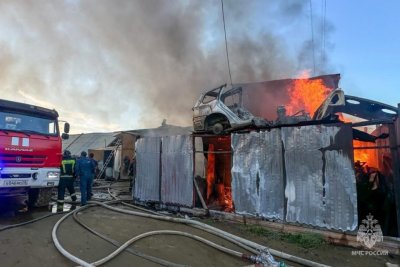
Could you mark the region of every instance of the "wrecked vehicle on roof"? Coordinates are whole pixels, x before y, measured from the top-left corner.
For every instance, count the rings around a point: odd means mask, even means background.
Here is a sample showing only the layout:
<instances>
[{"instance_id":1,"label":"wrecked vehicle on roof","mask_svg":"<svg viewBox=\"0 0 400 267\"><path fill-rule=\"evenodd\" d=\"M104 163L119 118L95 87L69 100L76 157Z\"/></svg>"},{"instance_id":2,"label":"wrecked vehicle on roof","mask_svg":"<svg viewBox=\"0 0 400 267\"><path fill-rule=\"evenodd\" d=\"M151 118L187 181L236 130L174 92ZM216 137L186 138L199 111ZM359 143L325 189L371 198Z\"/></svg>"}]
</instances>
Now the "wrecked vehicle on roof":
<instances>
[{"instance_id":1,"label":"wrecked vehicle on roof","mask_svg":"<svg viewBox=\"0 0 400 267\"><path fill-rule=\"evenodd\" d=\"M249 128L264 128L282 125L289 125L311 120L311 116L302 109L293 115L287 115L285 106L279 106L276 111L277 113L277 119L274 121L269 121L263 118L255 116L243 106L243 87L236 87L231 89L227 89L226 84L208 91L202 94L193 108L193 123L195 132L207 132L216 134L220 134L240 129ZM342 90L336 89L331 93L316 112L321 113L316 117L314 114L314 120L323 119L327 119L328 113L333 106L337 106L344 105L344 94Z\"/></svg>"},{"instance_id":2,"label":"wrecked vehicle on roof","mask_svg":"<svg viewBox=\"0 0 400 267\"><path fill-rule=\"evenodd\" d=\"M257 90L257 85L249 89L245 83L228 90L226 84L203 93L193 108L193 123L195 132L204 132L216 134L221 134L248 128L266 128L286 126L290 125L314 123L317 121L332 122L337 122L342 121L341 113L345 114L365 120L371 120L390 119L397 113L394 107L374 101L352 96L346 95L338 86L339 75L326 75L307 79L310 80L321 79L326 86L331 90L324 100L322 99L319 107L311 115L304 110L295 111L296 113L288 114L287 109L291 106L279 105L275 105L279 102L288 104L287 97L282 96L282 93L276 93L286 91L287 87L292 85L293 79L269 81L261 83L261 90ZM356 140L367 140L374 141L375 137L368 136L357 129L354 129L354 135ZM270 91L264 89L271 87L273 93L269 94ZM275 110L270 109L275 106ZM293 112L291 107L290 111Z\"/></svg>"},{"instance_id":3,"label":"wrecked vehicle on roof","mask_svg":"<svg viewBox=\"0 0 400 267\"><path fill-rule=\"evenodd\" d=\"M267 126L268 122L261 118L256 117L243 107L242 94L242 87L237 87L227 90L226 87L226 83L224 85L206 92L201 95L193 108L193 119L194 131L199 132L211 132L215 134L219 134L237 129L253 126L260 127Z\"/></svg>"}]
</instances>

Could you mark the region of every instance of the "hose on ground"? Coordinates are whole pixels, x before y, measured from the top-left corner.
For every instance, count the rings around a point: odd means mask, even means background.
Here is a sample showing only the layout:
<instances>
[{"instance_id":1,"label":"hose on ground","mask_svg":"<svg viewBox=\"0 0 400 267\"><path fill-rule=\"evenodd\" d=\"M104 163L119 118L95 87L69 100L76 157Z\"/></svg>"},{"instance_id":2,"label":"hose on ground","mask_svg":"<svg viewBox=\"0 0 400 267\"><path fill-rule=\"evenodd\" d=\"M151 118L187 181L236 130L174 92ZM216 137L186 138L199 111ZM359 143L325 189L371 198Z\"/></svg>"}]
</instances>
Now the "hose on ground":
<instances>
[{"instance_id":1,"label":"hose on ground","mask_svg":"<svg viewBox=\"0 0 400 267\"><path fill-rule=\"evenodd\" d=\"M53 213L47 214L41 217L36 218L31 220L20 223L15 224L11 225L8 225L0 228L0 232L5 230L14 228L22 226L36 222L49 217L62 214L64 214L67 212L56 212L58 213Z\"/></svg>"},{"instance_id":2,"label":"hose on ground","mask_svg":"<svg viewBox=\"0 0 400 267\"><path fill-rule=\"evenodd\" d=\"M144 217L166 221L181 223L189 225L223 238L254 253L255 251L267 253L272 258L271 254L290 261L313 267L326 267L327 265L321 264L295 256L268 248L246 239L239 237L206 224L196 221L188 219L175 218L161 215L142 213L140 212L121 209L107 205L112 203L119 202L118 200L105 203L91 201L88 203L96 204L106 208L117 212L129 214ZM57 249L68 258L77 263L83 266L93 266L93 265L78 258L64 250L60 244L55 242ZM53 240L56 239L56 231L60 223L70 215L70 213L60 219L54 227L52 232ZM118 255L124 248L120 247L110 255L96 262L101 262L115 253ZM112 194L109 186L108 193L112 198L117 199L117 197ZM135 237L131 239L136 241Z\"/></svg>"},{"instance_id":3,"label":"hose on ground","mask_svg":"<svg viewBox=\"0 0 400 267\"><path fill-rule=\"evenodd\" d=\"M149 213L160 216L161 214L157 212L144 208L139 206L130 204L125 202L121 202L122 205L136 209ZM252 248L241 243L237 243L237 245L246 250L255 254L259 253L258 251ZM234 240L228 237L225 238L225 239L233 243L235 243ZM194 225L192 226L198 229L203 230L201 227L195 226Z\"/></svg>"},{"instance_id":4,"label":"hose on ground","mask_svg":"<svg viewBox=\"0 0 400 267\"><path fill-rule=\"evenodd\" d=\"M63 255L72 261L80 265L85 267L98 266L110 260L116 256L128 247L128 246L136 241L149 236L162 234L179 235L188 237L197 240L206 244L221 251L240 258L250 260L251 257L240 252L235 251L224 247L203 238L192 234L179 231L163 230L144 233L132 238L126 242L116 250L112 253L104 258L92 263L87 262L73 255L64 249L59 242L56 235L59 225L69 216L87 208L89 206L85 206L68 213L59 220L54 227L52 233L52 237L56 247ZM120 202L120 199L115 201L110 201L105 203L110 204ZM100 203L92 203L98 205Z\"/></svg>"},{"instance_id":5,"label":"hose on ground","mask_svg":"<svg viewBox=\"0 0 400 267\"><path fill-rule=\"evenodd\" d=\"M134 255L148 260L161 265L169 267L184 267L185 265L176 264L159 258L147 255L141 252L131 248L127 248L126 251ZM84 228L92 233L97 236L107 241L117 247L120 247L122 244L94 230L88 226L79 219L77 215L78 211L76 211L73 214L73 216L74 220ZM89 207L93 206L95 205L88 205L81 209L80 211Z\"/></svg>"},{"instance_id":6,"label":"hose on ground","mask_svg":"<svg viewBox=\"0 0 400 267\"><path fill-rule=\"evenodd\" d=\"M112 253L102 259L92 263L93 266L98 266L107 262L112 259L128 247L128 246L137 241L144 238L155 235L178 235L188 237L203 243L214 248L219 250L232 256L244 259L250 258L251 257L244 254L222 246L201 237L188 233L180 231L164 230L159 230L157 231L152 231L141 234L132 238L126 242L116 250Z\"/></svg>"},{"instance_id":7,"label":"hose on ground","mask_svg":"<svg viewBox=\"0 0 400 267\"><path fill-rule=\"evenodd\" d=\"M59 241L57 237L57 231L60 224L72 214L76 211L78 211L85 208L85 206L83 206L79 208L64 215L54 226L52 232L52 238L55 245L59 252L65 256L68 259L84 267L92 267L93 265L73 255L63 248ZM111 204L119 201L108 201L107 204Z\"/></svg>"},{"instance_id":8,"label":"hose on ground","mask_svg":"<svg viewBox=\"0 0 400 267\"><path fill-rule=\"evenodd\" d=\"M116 195L115 197L115 195L111 193L110 188L110 186L107 190L109 195L114 199L117 200L118 199Z\"/></svg>"},{"instance_id":9,"label":"hose on ground","mask_svg":"<svg viewBox=\"0 0 400 267\"><path fill-rule=\"evenodd\" d=\"M72 261L84 267L92 267L93 265L75 256L64 249L60 243L57 238L57 234L56 233L59 226L69 215L73 213L74 212L69 212L60 219L54 226L52 232L52 238L54 243L56 247L59 251L62 254L67 258ZM76 209L78 210L82 209L80 208Z\"/></svg>"},{"instance_id":10,"label":"hose on ground","mask_svg":"<svg viewBox=\"0 0 400 267\"><path fill-rule=\"evenodd\" d=\"M289 261L294 262L308 266L313 267L327 267L327 265L322 264L318 263L305 259L282 252L276 250L270 249L254 242L234 235L219 229L203 223L193 220L187 219L175 218L167 216L156 215L143 213L140 212L122 209L110 206L104 203L92 201L89 203L97 204L110 210L114 211L138 216L166 221L181 223L193 226L199 226L195 228L198 228L208 232L230 241L234 241L236 245L243 244L258 251L268 251L273 255ZM225 238L228 237L229 239Z\"/></svg>"},{"instance_id":11,"label":"hose on ground","mask_svg":"<svg viewBox=\"0 0 400 267\"><path fill-rule=\"evenodd\" d=\"M156 215L160 215L159 213L148 209L143 208L139 206L133 205L125 202L121 202L122 205L137 209L142 211Z\"/></svg>"}]
</instances>

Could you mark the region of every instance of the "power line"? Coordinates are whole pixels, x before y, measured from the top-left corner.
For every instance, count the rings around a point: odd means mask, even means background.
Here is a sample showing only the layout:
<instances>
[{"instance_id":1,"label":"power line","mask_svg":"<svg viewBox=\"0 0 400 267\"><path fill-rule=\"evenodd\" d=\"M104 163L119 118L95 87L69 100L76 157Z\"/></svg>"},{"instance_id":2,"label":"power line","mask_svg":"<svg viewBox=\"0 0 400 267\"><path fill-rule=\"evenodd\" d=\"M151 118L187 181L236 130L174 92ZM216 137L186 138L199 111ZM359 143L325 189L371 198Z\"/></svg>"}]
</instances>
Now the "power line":
<instances>
[{"instance_id":1,"label":"power line","mask_svg":"<svg viewBox=\"0 0 400 267\"><path fill-rule=\"evenodd\" d=\"M326 0L324 0L324 5L323 20L323 41L322 39L323 43L323 53L325 53L326 36Z\"/></svg>"},{"instance_id":2,"label":"power line","mask_svg":"<svg viewBox=\"0 0 400 267\"><path fill-rule=\"evenodd\" d=\"M325 31L326 19L326 0L323 0L321 4L322 23L321 32L321 65L323 66L325 62Z\"/></svg>"},{"instance_id":3,"label":"power line","mask_svg":"<svg viewBox=\"0 0 400 267\"><path fill-rule=\"evenodd\" d=\"M315 75L315 51L314 40L313 23L313 17L312 4L312 0L309 1L310 5L310 20L312 43L313 62L313 75Z\"/></svg>"},{"instance_id":4,"label":"power line","mask_svg":"<svg viewBox=\"0 0 400 267\"><path fill-rule=\"evenodd\" d=\"M221 0L222 14L224 30L225 38L226 53L228 68L229 75L230 79L231 87L233 87L233 85L231 73L229 57L228 48L227 40L226 29L225 22L224 11L224 7L223 0Z\"/></svg>"}]
</instances>

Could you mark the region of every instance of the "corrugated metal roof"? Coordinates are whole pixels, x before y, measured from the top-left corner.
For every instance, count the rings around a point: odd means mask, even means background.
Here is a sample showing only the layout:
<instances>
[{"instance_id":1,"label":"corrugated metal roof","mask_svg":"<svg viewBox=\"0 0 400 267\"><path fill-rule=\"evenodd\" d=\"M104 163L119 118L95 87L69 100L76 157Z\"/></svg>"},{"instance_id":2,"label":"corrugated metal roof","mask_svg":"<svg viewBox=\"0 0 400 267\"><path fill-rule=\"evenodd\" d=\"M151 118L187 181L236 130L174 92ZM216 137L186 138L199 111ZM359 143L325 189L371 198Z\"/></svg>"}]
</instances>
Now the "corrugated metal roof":
<instances>
[{"instance_id":1,"label":"corrugated metal roof","mask_svg":"<svg viewBox=\"0 0 400 267\"><path fill-rule=\"evenodd\" d=\"M119 133L113 132L109 133L99 133L77 134L70 135L69 140L63 140L62 147L63 145L63 150L68 149L72 155L80 155L81 151L86 151L86 152L90 149L104 148L110 145L116 137L114 136Z\"/></svg>"},{"instance_id":2,"label":"corrugated metal roof","mask_svg":"<svg viewBox=\"0 0 400 267\"><path fill-rule=\"evenodd\" d=\"M192 130L193 132L193 128L192 126L186 127L177 126L165 124L161 126L156 128L146 129L139 129L131 131L127 131L132 134L142 136L149 136L158 137L167 136L184 135L191 134Z\"/></svg>"}]
</instances>

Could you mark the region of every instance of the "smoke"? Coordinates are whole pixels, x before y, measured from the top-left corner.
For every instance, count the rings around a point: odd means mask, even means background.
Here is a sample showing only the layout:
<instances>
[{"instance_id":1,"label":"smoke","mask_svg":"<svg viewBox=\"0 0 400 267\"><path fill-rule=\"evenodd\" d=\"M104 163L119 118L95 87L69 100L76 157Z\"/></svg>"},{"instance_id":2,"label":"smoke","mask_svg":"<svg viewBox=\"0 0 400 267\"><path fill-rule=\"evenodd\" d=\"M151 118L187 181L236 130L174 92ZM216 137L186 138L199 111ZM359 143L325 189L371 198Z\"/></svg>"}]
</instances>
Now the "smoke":
<instances>
[{"instance_id":1,"label":"smoke","mask_svg":"<svg viewBox=\"0 0 400 267\"><path fill-rule=\"evenodd\" d=\"M229 82L227 67L220 0L199 1L128 0L110 1L102 0L26 1L0 1L0 88L3 98L29 102L45 102L57 109L62 117L70 122L74 132L89 131L107 131L160 126L162 119L166 118L169 124L191 125L191 108L201 92ZM310 57L311 53L307 1L275 1L225 1L225 15L230 59L233 82L238 83L293 77L299 70L312 68ZM325 71L328 62L325 57L320 69ZM321 25L320 19L315 18L316 26ZM322 42L315 37L315 43Z\"/></svg>"}]
</instances>

